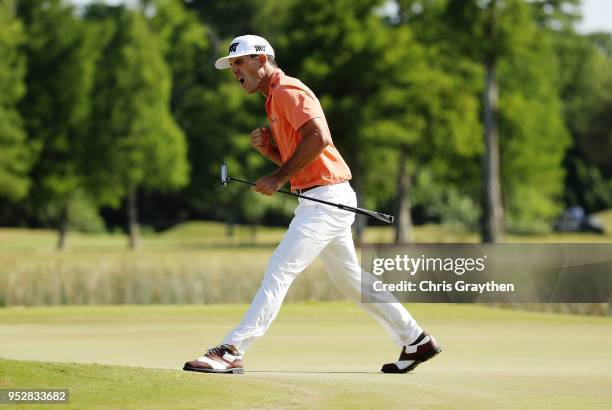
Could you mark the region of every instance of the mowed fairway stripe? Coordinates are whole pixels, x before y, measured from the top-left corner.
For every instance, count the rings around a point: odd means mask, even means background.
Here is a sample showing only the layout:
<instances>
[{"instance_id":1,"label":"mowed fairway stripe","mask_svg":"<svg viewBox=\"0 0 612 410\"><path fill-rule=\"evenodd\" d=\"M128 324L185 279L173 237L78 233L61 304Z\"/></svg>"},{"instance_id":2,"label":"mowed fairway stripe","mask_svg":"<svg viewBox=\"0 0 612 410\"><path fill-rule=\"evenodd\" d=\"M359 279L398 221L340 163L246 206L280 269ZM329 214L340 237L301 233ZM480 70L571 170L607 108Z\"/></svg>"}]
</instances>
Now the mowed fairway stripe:
<instances>
[{"instance_id":1,"label":"mowed fairway stripe","mask_svg":"<svg viewBox=\"0 0 612 410\"><path fill-rule=\"evenodd\" d=\"M379 325L355 305L345 302L323 303L286 305L266 336L254 344L245 357L246 376L213 376L179 371L184 361L192 359L214 344L242 317L247 305L171 306L84 306L0 309L0 356L4 358L50 362L98 363L142 367L138 368L50 363L43 364L1 361L0 384L32 387L62 384L83 396L103 401L109 391L131 388L158 398L158 405L171 407L170 402L194 395L221 394L221 401L207 402L200 397L194 407L217 407L226 399L231 407L291 407L304 408L381 407L434 407L483 408L492 407L607 407L612 400L612 350L612 318L569 316L516 311L466 305L409 305L409 309L424 327L435 335L443 346L443 352L408 375L382 375L378 371L384 362L395 360L399 352ZM117 399L99 407L121 407L121 400ZM159 389L166 382L173 387L160 397ZM141 407L156 406L144 400ZM138 394L129 395L137 404ZM183 409L190 401L180 401ZM176 369L171 371L143 368ZM90 380L107 380L100 384Z\"/></svg>"}]
</instances>

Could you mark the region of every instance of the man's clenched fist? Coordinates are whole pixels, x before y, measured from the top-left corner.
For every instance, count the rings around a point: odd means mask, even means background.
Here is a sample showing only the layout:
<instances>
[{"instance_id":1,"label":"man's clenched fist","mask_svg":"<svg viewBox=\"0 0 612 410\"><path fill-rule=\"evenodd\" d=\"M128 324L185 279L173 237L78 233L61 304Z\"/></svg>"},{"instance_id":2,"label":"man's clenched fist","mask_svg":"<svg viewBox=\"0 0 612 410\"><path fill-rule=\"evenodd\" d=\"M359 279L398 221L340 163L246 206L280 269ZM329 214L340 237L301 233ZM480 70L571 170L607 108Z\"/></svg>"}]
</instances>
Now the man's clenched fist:
<instances>
[{"instance_id":1,"label":"man's clenched fist","mask_svg":"<svg viewBox=\"0 0 612 410\"><path fill-rule=\"evenodd\" d=\"M267 128L263 127L254 129L251 133L251 143L252 147L262 153L265 153L270 143L269 132Z\"/></svg>"}]
</instances>

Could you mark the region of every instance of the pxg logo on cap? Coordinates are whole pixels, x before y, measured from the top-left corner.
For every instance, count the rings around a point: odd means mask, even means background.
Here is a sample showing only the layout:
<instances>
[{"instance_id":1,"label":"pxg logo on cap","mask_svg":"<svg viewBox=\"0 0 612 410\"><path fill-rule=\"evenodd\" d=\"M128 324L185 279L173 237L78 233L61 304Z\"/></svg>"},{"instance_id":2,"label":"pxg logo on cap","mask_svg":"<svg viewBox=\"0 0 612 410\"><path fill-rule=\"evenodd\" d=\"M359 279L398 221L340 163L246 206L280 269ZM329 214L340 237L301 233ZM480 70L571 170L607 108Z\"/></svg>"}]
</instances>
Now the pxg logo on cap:
<instances>
[{"instance_id":1,"label":"pxg logo on cap","mask_svg":"<svg viewBox=\"0 0 612 410\"><path fill-rule=\"evenodd\" d=\"M244 35L236 38L232 41L229 47L227 56L220 58L216 61L215 66L218 69L223 69L230 68L229 59L241 56L255 54L265 54L275 56L273 48L270 45L267 40L259 36L251 35Z\"/></svg>"}]
</instances>

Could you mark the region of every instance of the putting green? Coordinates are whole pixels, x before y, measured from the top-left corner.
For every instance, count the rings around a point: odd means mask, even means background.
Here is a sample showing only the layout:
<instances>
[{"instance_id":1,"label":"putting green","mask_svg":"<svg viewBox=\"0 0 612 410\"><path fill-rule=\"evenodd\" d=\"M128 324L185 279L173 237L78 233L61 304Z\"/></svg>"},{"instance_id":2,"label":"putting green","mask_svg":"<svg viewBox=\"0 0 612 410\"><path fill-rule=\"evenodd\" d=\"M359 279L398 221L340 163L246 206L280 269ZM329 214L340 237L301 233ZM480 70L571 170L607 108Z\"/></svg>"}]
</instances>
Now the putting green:
<instances>
[{"instance_id":1,"label":"putting green","mask_svg":"<svg viewBox=\"0 0 612 410\"><path fill-rule=\"evenodd\" d=\"M222 407L369 408L497 408L608 408L612 400L612 318L583 317L505 310L469 305L409 305L409 310L443 345L444 352L409 375L384 375L377 372L383 362L395 360L399 352L379 325L354 305L347 302L329 303L286 304L268 334L254 345L245 358L247 374L239 376L206 375L179 371L184 361L195 357L214 344L242 317L247 305L169 306L132 306L9 308L0 310L0 356L8 360L0 360L0 387L53 387L71 389L71 408L217 408ZM80 365L75 363L100 363L96 365Z\"/></svg>"}]
</instances>

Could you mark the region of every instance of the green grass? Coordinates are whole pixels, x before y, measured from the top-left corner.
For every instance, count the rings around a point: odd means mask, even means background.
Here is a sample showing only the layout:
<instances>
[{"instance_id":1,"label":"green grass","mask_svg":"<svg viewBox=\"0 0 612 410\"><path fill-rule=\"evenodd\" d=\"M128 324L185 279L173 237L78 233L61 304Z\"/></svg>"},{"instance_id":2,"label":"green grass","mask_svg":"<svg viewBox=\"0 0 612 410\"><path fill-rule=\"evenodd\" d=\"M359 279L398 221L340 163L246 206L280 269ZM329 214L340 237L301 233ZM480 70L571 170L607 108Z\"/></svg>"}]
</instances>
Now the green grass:
<instances>
[{"instance_id":1,"label":"green grass","mask_svg":"<svg viewBox=\"0 0 612 410\"><path fill-rule=\"evenodd\" d=\"M198 251L204 249L238 249L251 248L255 245L259 247L267 248L276 246L285 232L286 228L257 227L255 237L250 226L236 225L232 236L228 236L226 225L216 222L193 221L180 224L162 233L143 234L141 252L145 253ZM51 230L34 230L11 228L0 228L0 255L46 254L55 253L57 233ZM104 252L121 253L128 253L126 235L118 234L84 234L69 232L66 254L87 254ZM508 242L612 242L612 209L594 214L608 229L605 235L582 233L553 233L530 235L507 235ZM415 227L414 232L415 241L425 243L479 242L478 234L464 231L460 228L434 224L428 224ZM389 227L370 227L365 232L364 243L388 243L393 241L393 229Z\"/></svg>"},{"instance_id":2,"label":"green grass","mask_svg":"<svg viewBox=\"0 0 612 410\"><path fill-rule=\"evenodd\" d=\"M281 240L285 228L257 227L255 241L251 227L247 226L237 225L232 236L228 236L226 227L223 223L199 221L193 221L180 224L169 230L159 233L149 233L142 235L140 251L147 252L170 251L183 251L187 252L204 248L236 248L258 246L274 246ZM12 228L0 228L0 254L12 254L35 253L46 254L56 252L57 232L52 230ZM130 252L127 248L127 237L122 234L114 233L84 234L76 232L68 232L66 253L78 253L117 252L121 253Z\"/></svg>"},{"instance_id":3,"label":"green grass","mask_svg":"<svg viewBox=\"0 0 612 410\"><path fill-rule=\"evenodd\" d=\"M612 398L612 349L612 318L582 317L507 310L468 305L409 305L409 311L443 344L444 352L409 375L384 375L377 372L383 362L395 360L399 350L391 343L381 327L355 305L346 302L287 304L266 336L252 346L245 358L246 374L242 376L221 376L186 373L178 370L184 361L196 357L206 347L214 345L242 317L247 305L179 306L133 306L9 308L0 309L0 356L8 360L0 360L0 384L2 388L50 387L71 389L71 403L69 408L426 408L608 408Z\"/></svg>"},{"instance_id":4,"label":"green grass","mask_svg":"<svg viewBox=\"0 0 612 410\"><path fill-rule=\"evenodd\" d=\"M221 408L228 407L228 395L220 395L215 393L232 387L221 377L202 380L174 371L159 369L154 370L141 368L103 365L84 365L49 363L37 363L35 368L30 362L0 360L0 371L11 375L7 385L44 386L48 388L65 388L70 387L69 408L108 409L145 408L157 409L162 408ZM285 403L291 403L292 395L283 383L274 384L252 378L239 380L234 385L234 389L239 383L241 394L235 397L231 407L249 408L251 403L257 403L257 407L267 407ZM48 405L35 408L57 408L59 405Z\"/></svg>"}]
</instances>

